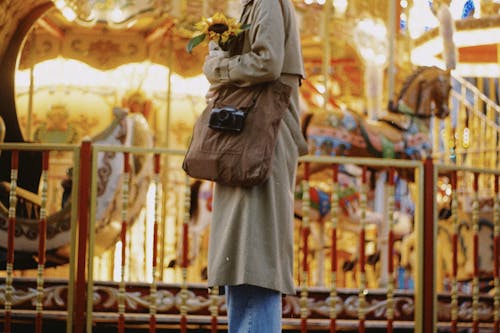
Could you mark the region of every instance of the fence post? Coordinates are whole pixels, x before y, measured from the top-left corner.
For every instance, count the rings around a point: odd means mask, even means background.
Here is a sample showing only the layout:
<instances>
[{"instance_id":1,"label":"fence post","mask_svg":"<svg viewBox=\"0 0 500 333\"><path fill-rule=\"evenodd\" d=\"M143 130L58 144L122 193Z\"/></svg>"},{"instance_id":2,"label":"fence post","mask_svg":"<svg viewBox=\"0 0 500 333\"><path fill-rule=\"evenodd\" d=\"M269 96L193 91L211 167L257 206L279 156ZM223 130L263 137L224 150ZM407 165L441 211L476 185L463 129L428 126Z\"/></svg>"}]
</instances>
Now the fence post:
<instances>
[{"instance_id":1,"label":"fence post","mask_svg":"<svg viewBox=\"0 0 500 333\"><path fill-rule=\"evenodd\" d=\"M434 222L435 218L434 205L436 196L435 192L434 165L432 160L429 156L424 163L424 200L423 205L424 209L423 220L423 260L425 261L423 267L423 282L420 289L422 299L421 303L422 307L420 310L422 314L423 322L422 328L425 333L435 332L436 309L435 288L435 253L434 249L435 245L435 227Z\"/></svg>"},{"instance_id":2,"label":"fence post","mask_svg":"<svg viewBox=\"0 0 500 333\"><path fill-rule=\"evenodd\" d=\"M77 270L76 275L75 293L74 302L74 333L83 333L85 328L86 318L87 314L85 313L87 296L86 295L87 282L86 279L88 230L89 220L89 211L91 176L91 166L92 156L91 141L83 141L81 146L80 155L80 170L78 184L78 229L76 263Z\"/></svg>"}]
</instances>

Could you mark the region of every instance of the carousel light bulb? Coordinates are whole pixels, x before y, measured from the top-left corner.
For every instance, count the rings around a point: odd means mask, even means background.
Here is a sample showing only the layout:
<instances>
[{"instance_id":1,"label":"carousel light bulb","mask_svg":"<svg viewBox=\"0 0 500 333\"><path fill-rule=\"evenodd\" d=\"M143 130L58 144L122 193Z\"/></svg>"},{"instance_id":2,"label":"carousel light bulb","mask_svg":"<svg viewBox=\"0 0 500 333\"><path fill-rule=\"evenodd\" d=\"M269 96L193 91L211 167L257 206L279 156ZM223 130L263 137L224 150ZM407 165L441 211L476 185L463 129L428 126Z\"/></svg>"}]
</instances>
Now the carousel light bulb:
<instances>
[{"instance_id":1,"label":"carousel light bulb","mask_svg":"<svg viewBox=\"0 0 500 333\"><path fill-rule=\"evenodd\" d=\"M414 6L409 10L408 26L411 38L415 39L422 35L426 31L431 28L439 25L438 19L434 16L427 2L422 0L418 1L414 1Z\"/></svg>"},{"instance_id":2,"label":"carousel light bulb","mask_svg":"<svg viewBox=\"0 0 500 333\"><path fill-rule=\"evenodd\" d=\"M68 21L72 22L76 19L77 15L76 14L72 9L68 7L64 7L61 12L62 12L62 14Z\"/></svg>"},{"instance_id":3,"label":"carousel light bulb","mask_svg":"<svg viewBox=\"0 0 500 333\"><path fill-rule=\"evenodd\" d=\"M59 9L61 12L65 6L66 8L66 4L64 0L56 0L54 3L55 7Z\"/></svg>"},{"instance_id":4,"label":"carousel light bulb","mask_svg":"<svg viewBox=\"0 0 500 333\"><path fill-rule=\"evenodd\" d=\"M304 0L305 4L310 5L313 3L313 0Z\"/></svg>"},{"instance_id":5,"label":"carousel light bulb","mask_svg":"<svg viewBox=\"0 0 500 333\"><path fill-rule=\"evenodd\" d=\"M325 0L317 0L317 3L321 5L325 4Z\"/></svg>"},{"instance_id":6,"label":"carousel light bulb","mask_svg":"<svg viewBox=\"0 0 500 333\"><path fill-rule=\"evenodd\" d=\"M123 21L125 17L125 16L124 12L119 8L117 7L113 9L110 14L109 17L111 21L116 23L117 22Z\"/></svg>"},{"instance_id":7,"label":"carousel light bulb","mask_svg":"<svg viewBox=\"0 0 500 333\"><path fill-rule=\"evenodd\" d=\"M469 128L464 128L463 134L462 147L465 149L469 148L470 144L470 132Z\"/></svg>"},{"instance_id":8,"label":"carousel light bulb","mask_svg":"<svg viewBox=\"0 0 500 333\"><path fill-rule=\"evenodd\" d=\"M347 10L348 2L347 0L333 0L333 5L335 9L336 12L341 15L345 14L346 10Z\"/></svg>"},{"instance_id":9,"label":"carousel light bulb","mask_svg":"<svg viewBox=\"0 0 500 333\"><path fill-rule=\"evenodd\" d=\"M363 59L368 62L373 62L379 65L383 65L387 58L387 30L385 24L380 21L367 18L369 19L362 19L357 23L354 34L354 41Z\"/></svg>"}]
</instances>

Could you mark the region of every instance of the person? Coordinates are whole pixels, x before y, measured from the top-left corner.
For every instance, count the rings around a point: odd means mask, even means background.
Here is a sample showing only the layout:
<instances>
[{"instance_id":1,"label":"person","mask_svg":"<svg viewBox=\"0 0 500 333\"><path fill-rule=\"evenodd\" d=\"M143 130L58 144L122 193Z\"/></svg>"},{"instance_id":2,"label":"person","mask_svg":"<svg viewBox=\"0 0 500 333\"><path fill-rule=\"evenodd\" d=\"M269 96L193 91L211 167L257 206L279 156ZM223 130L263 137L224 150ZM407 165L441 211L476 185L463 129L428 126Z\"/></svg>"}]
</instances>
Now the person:
<instances>
[{"instance_id":1,"label":"person","mask_svg":"<svg viewBox=\"0 0 500 333\"><path fill-rule=\"evenodd\" d=\"M211 85L208 97L215 98L218 86L229 84L244 87L278 79L292 88L290 105L281 122L270 177L263 184L251 187L235 187L216 184L214 188L213 211L209 241L208 268L208 286L225 286L227 304L229 333L252 332L264 333L281 332L282 304L282 295L296 294L293 278L293 195L298 157L307 153L307 145L300 128L298 91L304 72L299 33L293 6L290 0L241 0L243 9L240 22L251 24L245 32L242 53L231 56L212 47L205 60L203 71Z\"/></svg>"}]
</instances>

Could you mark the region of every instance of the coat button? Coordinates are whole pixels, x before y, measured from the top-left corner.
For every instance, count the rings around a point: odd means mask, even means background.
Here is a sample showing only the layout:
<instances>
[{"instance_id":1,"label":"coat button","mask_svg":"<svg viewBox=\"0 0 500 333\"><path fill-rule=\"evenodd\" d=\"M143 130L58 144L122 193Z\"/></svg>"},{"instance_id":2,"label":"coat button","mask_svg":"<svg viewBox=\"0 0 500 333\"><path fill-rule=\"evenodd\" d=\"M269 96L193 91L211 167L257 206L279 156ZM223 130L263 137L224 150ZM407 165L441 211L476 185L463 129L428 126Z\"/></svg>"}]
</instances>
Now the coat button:
<instances>
[{"instance_id":1,"label":"coat button","mask_svg":"<svg viewBox=\"0 0 500 333\"><path fill-rule=\"evenodd\" d=\"M226 262L229 262L230 258L228 257L225 258Z\"/></svg>"}]
</instances>

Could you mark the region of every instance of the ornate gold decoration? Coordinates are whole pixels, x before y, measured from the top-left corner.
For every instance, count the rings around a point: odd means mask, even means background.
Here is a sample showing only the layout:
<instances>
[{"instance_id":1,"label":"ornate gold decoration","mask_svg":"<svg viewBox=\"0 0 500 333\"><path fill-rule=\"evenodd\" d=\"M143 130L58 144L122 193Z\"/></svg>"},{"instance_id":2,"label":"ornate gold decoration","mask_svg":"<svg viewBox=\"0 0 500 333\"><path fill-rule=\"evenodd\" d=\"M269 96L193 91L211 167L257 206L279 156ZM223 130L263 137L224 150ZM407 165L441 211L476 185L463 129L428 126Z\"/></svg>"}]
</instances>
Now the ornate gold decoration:
<instances>
[{"instance_id":1,"label":"ornate gold decoration","mask_svg":"<svg viewBox=\"0 0 500 333\"><path fill-rule=\"evenodd\" d=\"M139 34L124 34L120 36L115 34L109 34L105 31L98 35L89 33L85 34L68 33L63 44L62 55L65 57L82 61L97 69L105 70L114 68L124 63L137 62L144 61L147 57L147 52L143 37Z\"/></svg>"},{"instance_id":2,"label":"ornate gold decoration","mask_svg":"<svg viewBox=\"0 0 500 333\"><path fill-rule=\"evenodd\" d=\"M57 8L61 11L62 15L68 20L84 26L91 26L97 23L104 23L114 28L121 28L133 24L137 17L147 14L158 14L169 8L169 0L144 0L140 1L122 0L101 0L97 1L81 0L52 0Z\"/></svg>"}]
</instances>

